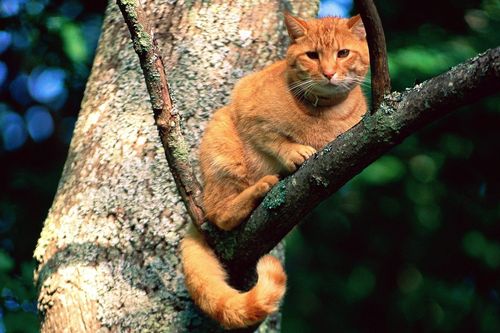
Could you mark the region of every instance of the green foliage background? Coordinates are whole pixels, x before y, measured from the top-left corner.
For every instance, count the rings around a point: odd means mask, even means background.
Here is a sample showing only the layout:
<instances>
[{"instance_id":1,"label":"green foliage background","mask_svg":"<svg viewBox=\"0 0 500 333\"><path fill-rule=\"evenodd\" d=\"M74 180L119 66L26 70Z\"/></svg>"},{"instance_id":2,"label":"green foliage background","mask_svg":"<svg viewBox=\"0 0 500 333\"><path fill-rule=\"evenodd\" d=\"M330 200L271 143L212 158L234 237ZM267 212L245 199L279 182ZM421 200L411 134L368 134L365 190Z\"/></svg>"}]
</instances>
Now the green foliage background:
<instances>
[{"instance_id":1,"label":"green foliage background","mask_svg":"<svg viewBox=\"0 0 500 333\"><path fill-rule=\"evenodd\" d=\"M289 288L284 306L283 332L500 332L500 139L500 97L494 96L463 109L411 137L369 167L313 212L287 238L287 270L289 274ZM51 204L67 151L72 123L76 117L94 52L99 25L104 11L105 2L23 0L21 9L16 16L1 17L2 29L22 35L27 42L23 47L14 45L0 55L9 70L7 82L0 86L0 111L7 110L23 115L28 105L12 98L6 85L22 73L28 73L39 66L55 66L65 71L67 96L62 106L51 111L55 126L53 136L41 142L29 140L16 151L0 150L0 332L38 332L38 326L35 308L35 291L32 285L32 254L44 219ZM414 1L382 0L377 3L386 31L393 89L402 90L437 74L486 49L500 45L500 0L468 0ZM42 3L41 11L32 10Z\"/></svg>"},{"instance_id":2,"label":"green foliage background","mask_svg":"<svg viewBox=\"0 0 500 333\"><path fill-rule=\"evenodd\" d=\"M284 332L500 332L500 136L500 98L496 96L464 108L411 137L367 168L306 218L302 225L287 238L287 270L289 274L289 289L284 308ZM393 89L402 90L447 70L454 65L500 43L500 1L420 1L376 1L386 32Z\"/></svg>"}]
</instances>

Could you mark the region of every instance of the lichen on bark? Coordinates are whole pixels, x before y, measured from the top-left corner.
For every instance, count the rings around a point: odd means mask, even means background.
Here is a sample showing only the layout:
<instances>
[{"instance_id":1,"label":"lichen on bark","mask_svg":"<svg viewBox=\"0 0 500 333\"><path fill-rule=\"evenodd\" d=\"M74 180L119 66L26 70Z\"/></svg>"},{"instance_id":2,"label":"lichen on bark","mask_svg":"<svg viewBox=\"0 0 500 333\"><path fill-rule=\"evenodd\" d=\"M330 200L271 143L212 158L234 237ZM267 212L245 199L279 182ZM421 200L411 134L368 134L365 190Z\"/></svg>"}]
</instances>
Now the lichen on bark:
<instances>
[{"instance_id":1,"label":"lichen on bark","mask_svg":"<svg viewBox=\"0 0 500 333\"><path fill-rule=\"evenodd\" d=\"M272 210L277 208L286 202L286 186L282 183L278 183L277 185L273 187L271 191L266 196L262 203L265 208L269 210Z\"/></svg>"}]
</instances>

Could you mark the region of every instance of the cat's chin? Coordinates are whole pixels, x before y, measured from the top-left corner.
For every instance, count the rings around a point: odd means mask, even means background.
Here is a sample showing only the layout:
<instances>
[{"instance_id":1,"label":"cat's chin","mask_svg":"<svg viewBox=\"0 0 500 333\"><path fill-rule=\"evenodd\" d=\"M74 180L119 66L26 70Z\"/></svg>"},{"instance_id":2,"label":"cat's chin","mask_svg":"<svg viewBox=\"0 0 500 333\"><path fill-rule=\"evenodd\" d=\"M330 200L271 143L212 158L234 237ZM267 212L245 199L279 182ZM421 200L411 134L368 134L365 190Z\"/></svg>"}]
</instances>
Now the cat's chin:
<instances>
[{"instance_id":1,"label":"cat's chin","mask_svg":"<svg viewBox=\"0 0 500 333\"><path fill-rule=\"evenodd\" d=\"M347 93L352 89L347 89L347 88L343 86L337 85L330 83L329 83L322 85L318 85L313 88L311 92L316 95L324 97L334 97L340 95L342 95Z\"/></svg>"}]
</instances>

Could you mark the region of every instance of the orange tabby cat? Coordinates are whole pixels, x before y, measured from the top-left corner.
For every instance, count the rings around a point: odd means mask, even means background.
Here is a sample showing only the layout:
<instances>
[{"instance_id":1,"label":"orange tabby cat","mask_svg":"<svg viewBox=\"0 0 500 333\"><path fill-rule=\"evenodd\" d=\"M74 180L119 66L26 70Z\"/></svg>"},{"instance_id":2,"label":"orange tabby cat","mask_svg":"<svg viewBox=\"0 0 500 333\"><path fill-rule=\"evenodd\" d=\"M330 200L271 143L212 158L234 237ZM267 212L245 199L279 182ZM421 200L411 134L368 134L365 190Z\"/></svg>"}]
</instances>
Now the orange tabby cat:
<instances>
[{"instance_id":1,"label":"orange tabby cat","mask_svg":"<svg viewBox=\"0 0 500 333\"><path fill-rule=\"evenodd\" d=\"M231 230L247 219L269 190L278 182L279 178L292 172L318 150L360 121L367 108L360 86L369 68L369 59L364 27L359 16L346 19L329 17L307 21L285 14L285 22L291 41L285 60L277 62L261 71L243 78L234 89L231 103L217 111L207 126L200 148L200 159L204 188L204 205L208 219L222 229ZM257 266L258 282L249 292L241 292L227 285L225 271L212 251L193 227L182 243L182 257L187 288L196 303L202 310L228 328L244 327L260 322L270 313L276 310L285 292L286 275L277 259L268 255L260 259Z\"/></svg>"}]
</instances>

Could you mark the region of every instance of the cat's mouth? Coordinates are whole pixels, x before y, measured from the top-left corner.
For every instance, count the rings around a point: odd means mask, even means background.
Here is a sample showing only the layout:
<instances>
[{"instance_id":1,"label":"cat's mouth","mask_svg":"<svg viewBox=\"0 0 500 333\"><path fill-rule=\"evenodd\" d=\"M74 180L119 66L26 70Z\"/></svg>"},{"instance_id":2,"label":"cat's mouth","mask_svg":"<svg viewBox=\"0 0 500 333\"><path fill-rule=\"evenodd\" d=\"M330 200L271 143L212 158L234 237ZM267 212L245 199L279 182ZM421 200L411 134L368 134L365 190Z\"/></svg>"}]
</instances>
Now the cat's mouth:
<instances>
[{"instance_id":1,"label":"cat's mouth","mask_svg":"<svg viewBox=\"0 0 500 333\"><path fill-rule=\"evenodd\" d=\"M337 78L329 80L324 77L316 77L308 75L308 73L303 73L303 75L297 75L299 76L299 80L289 84L289 89L292 94L296 96L305 95L314 96L322 98L332 98L345 95L357 85L347 77L341 79ZM297 73L301 74L301 72Z\"/></svg>"},{"instance_id":2,"label":"cat's mouth","mask_svg":"<svg viewBox=\"0 0 500 333\"><path fill-rule=\"evenodd\" d=\"M348 91L352 90L353 86L352 85L340 80L327 80L325 79L318 83L314 89L318 95L324 96L328 96L335 95L340 93L344 93Z\"/></svg>"}]
</instances>

